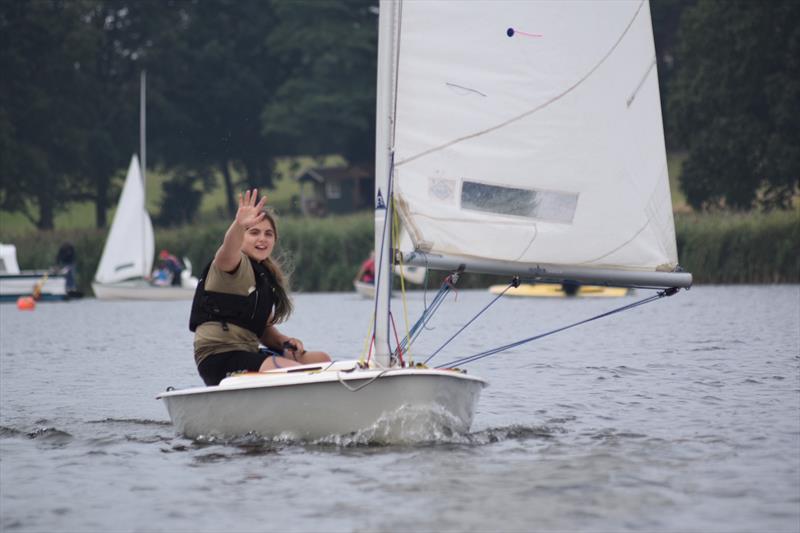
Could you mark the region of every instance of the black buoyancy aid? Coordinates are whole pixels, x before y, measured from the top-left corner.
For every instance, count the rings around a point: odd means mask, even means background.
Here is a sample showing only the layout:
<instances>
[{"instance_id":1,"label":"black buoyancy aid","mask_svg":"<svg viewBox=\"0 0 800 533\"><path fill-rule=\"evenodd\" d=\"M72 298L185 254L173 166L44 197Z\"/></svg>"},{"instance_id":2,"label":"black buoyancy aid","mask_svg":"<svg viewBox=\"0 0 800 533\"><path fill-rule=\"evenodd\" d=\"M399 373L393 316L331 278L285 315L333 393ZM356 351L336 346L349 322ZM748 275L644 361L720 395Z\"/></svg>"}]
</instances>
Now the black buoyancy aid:
<instances>
[{"instance_id":1,"label":"black buoyancy aid","mask_svg":"<svg viewBox=\"0 0 800 533\"><path fill-rule=\"evenodd\" d=\"M199 280L194 296L191 310L189 326L190 330L194 332L199 325L211 321L223 323L223 328L227 329L227 324L231 323L249 330L256 334L260 338L264 332L275 301L274 290L275 279L271 272L259 262L249 259L255 275L255 289L247 296L205 290L205 282L212 263L208 263Z\"/></svg>"}]
</instances>

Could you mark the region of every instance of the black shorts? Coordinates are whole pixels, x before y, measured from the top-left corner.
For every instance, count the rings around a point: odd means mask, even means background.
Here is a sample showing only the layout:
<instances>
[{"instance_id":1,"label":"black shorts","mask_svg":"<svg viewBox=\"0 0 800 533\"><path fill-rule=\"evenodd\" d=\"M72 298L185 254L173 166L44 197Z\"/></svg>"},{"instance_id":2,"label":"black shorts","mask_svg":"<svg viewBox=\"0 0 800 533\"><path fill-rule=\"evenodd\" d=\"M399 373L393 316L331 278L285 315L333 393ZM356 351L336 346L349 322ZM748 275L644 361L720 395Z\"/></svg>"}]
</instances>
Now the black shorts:
<instances>
[{"instance_id":1,"label":"black shorts","mask_svg":"<svg viewBox=\"0 0 800 533\"><path fill-rule=\"evenodd\" d=\"M260 369L261 365L266 358L275 355L282 355L281 353L271 350L263 349L258 352L234 351L210 355L203 359L198 366L199 373L206 385L211 386L218 385L228 374L237 372L248 371L256 372Z\"/></svg>"}]
</instances>

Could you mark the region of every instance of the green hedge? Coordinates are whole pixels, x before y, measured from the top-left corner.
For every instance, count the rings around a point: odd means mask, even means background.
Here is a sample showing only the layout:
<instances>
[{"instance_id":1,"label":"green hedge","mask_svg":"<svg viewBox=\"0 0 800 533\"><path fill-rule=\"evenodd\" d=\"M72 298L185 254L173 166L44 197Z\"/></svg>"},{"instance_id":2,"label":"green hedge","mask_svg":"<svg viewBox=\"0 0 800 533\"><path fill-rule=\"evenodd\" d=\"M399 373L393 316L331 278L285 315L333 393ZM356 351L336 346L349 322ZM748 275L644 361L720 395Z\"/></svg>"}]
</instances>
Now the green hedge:
<instances>
[{"instance_id":1,"label":"green hedge","mask_svg":"<svg viewBox=\"0 0 800 533\"><path fill-rule=\"evenodd\" d=\"M696 283L800 283L800 213L796 210L758 214L677 214L675 218L679 256L682 266L693 273ZM372 248L373 218L371 212L352 215L317 219L294 217L279 218L279 244L277 250L291 274L291 284L294 291L352 291L352 280L360 264ZM106 232L101 230L68 230L11 234L0 230L0 241L16 244L20 266L25 269L44 268L54 263L58 248L64 242L71 241L77 250L79 285L86 294L91 294L90 284L102 251ZM156 231L156 251L165 248L192 261L194 274L199 273L221 243L229 223L220 223ZM466 275L459 284L460 288L481 287L506 281L503 277ZM445 274L436 272L429 281L429 287L436 287Z\"/></svg>"}]
</instances>

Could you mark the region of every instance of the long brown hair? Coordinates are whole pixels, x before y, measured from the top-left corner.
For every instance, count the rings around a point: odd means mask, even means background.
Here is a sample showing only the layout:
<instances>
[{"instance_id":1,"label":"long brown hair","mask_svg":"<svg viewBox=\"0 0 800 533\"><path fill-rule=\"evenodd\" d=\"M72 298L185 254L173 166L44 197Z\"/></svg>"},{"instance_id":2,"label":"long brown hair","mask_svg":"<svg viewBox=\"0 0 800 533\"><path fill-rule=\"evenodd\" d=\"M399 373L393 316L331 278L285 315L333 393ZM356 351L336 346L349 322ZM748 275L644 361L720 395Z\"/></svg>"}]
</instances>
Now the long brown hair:
<instances>
[{"instance_id":1,"label":"long brown hair","mask_svg":"<svg viewBox=\"0 0 800 533\"><path fill-rule=\"evenodd\" d=\"M271 273L276 282L274 286L275 306L274 314L270 324L271 325L283 322L288 319L293 310L293 306L289 294L289 277L282 268L281 260L274 256L274 247L273 252L268 258L261 262ZM270 208L264 208L263 213L272 226L275 236L275 243L277 246L278 238L278 232L275 213Z\"/></svg>"}]
</instances>

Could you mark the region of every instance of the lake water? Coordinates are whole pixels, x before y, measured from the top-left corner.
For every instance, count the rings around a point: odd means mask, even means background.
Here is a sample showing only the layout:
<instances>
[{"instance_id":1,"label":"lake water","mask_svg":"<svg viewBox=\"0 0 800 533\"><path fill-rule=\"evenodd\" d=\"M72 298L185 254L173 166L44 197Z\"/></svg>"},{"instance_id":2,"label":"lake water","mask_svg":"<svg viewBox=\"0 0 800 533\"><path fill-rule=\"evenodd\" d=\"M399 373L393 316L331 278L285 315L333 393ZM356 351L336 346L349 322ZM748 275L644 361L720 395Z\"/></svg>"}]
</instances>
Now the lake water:
<instances>
[{"instance_id":1,"label":"lake water","mask_svg":"<svg viewBox=\"0 0 800 533\"><path fill-rule=\"evenodd\" d=\"M346 438L337 443L266 442L250 437L228 442L193 441L175 435L164 407L154 396L168 386L183 387L200 385L193 363L187 302L104 302L93 300L39 305L34 312L19 312L13 304L0 306L0 530L5 531L639 531L800 532L800 285L785 286L704 286L489 357L466 367L487 380L470 434L411 445L380 446ZM643 291L623 299L502 299L433 360L440 363L577 321L650 294ZM281 329L342 360L359 356L366 335L372 304L352 294L297 294L295 316ZM486 291L461 291L444 304L413 352L431 352L492 299ZM416 318L423 307L423 293L409 295L409 315Z\"/></svg>"}]
</instances>

